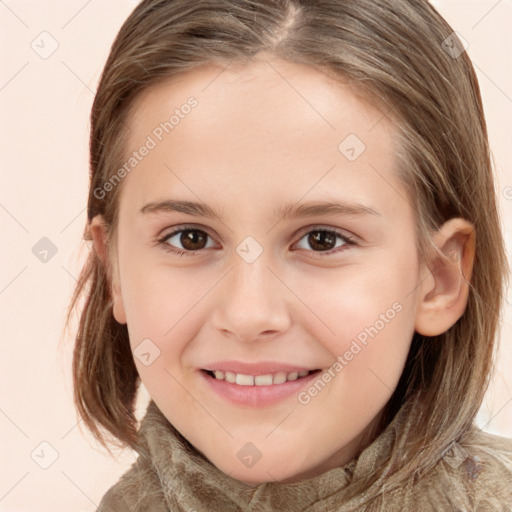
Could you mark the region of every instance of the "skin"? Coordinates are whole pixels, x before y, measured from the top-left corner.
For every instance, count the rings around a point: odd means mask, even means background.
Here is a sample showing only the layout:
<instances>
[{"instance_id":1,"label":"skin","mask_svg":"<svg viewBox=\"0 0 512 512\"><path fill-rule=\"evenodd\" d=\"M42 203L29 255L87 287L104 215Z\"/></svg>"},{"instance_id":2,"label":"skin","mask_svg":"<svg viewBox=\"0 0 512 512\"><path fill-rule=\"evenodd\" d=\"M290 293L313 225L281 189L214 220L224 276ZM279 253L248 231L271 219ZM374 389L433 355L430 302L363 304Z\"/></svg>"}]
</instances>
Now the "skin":
<instances>
[{"instance_id":1,"label":"skin","mask_svg":"<svg viewBox=\"0 0 512 512\"><path fill-rule=\"evenodd\" d=\"M224 69L210 63L145 91L138 99L129 124L128 153L140 147L154 128L193 95L199 103L122 181L116 251L109 253L102 217L97 216L91 224L95 250L103 262L112 257L115 267L112 289L115 320L127 324L132 350L148 337L161 353L148 367L134 358L145 388L171 423L221 471L251 486L267 481L297 482L347 463L375 438L374 428L401 375L414 331L430 336L445 332L464 313L474 253L474 229L463 219L451 219L432 237L440 252L423 263L416 251L414 208L396 174L394 126L379 110L353 95L345 84L307 67L260 54L249 66ZM402 310L307 404L299 404L296 395L267 408L236 407L209 390L197 372L209 362L228 359L252 362L271 360L327 369L349 349L352 341L398 302ZM284 203L327 199L366 205L378 211L379 215L322 214L309 218L273 219L272 210ZM144 204L171 198L205 202L223 214L224 221L177 212L139 213ZM318 227L335 229L354 240L356 245L327 241L319 248L308 242L308 235ZM202 245L186 246L178 235L160 244L155 240L187 224L208 235ZM352 132L366 145L366 150L351 163L337 147ZM248 235L254 238L264 251L250 264L235 251ZM242 464L236 454L249 441L261 452L261 458L252 468ZM198 254L180 256L164 250L171 244L178 249L200 247Z\"/></svg>"}]
</instances>

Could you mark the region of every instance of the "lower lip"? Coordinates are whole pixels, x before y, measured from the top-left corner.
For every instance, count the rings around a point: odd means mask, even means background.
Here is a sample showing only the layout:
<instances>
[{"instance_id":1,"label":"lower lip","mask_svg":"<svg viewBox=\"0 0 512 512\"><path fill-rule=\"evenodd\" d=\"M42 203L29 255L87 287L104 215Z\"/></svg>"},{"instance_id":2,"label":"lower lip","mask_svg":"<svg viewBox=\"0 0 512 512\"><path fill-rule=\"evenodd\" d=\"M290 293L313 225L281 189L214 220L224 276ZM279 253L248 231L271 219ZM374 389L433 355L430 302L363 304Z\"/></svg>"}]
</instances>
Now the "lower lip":
<instances>
[{"instance_id":1,"label":"lower lip","mask_svg":"<svg viewBox=\"0 0 512 512\"><path fill-rule=\"evenodd\" d=\"M230 383L224 380L219 380L212 377L201 369L199 372L201 376L211 388L215 392L235 405L262 408L272 405L288 398L292 395L299 393L301 389L316 379L321 372L319 371L293 381L287 381L281 384L276 384L265 386L245 386L234 383Z\"/></svg>"}]
</instances>

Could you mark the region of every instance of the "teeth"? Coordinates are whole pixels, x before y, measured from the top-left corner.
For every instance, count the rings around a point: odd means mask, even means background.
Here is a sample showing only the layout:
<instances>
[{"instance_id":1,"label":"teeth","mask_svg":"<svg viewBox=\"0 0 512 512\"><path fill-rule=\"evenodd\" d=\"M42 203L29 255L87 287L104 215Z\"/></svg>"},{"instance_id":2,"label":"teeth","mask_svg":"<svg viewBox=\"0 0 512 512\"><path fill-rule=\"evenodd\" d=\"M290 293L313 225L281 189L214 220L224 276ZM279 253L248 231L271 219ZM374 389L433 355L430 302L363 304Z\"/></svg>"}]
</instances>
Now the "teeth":
<instances>
[{"instance_id":1,"label":"teeth","mask_svg":"<svg viewBox=\"0 0 512 512\"><path fill-rule=\"evenodd\" d=\"M284 372L279 372L275 374L273 378L273 384L281 384L287 381L287 374Z\"/></svg>"},{"instance_id":2,"label":"teeth","mask_svg":"<svg viewBox=\"0 0 512 512\"><path fill-rule=\"evenodd\" d=\"M294 371L289 373L282 372L278 372L274 374L270 374L254 376L250 375L238 374L233 372L217 370L213 372L216 379L219 380L224 380L230 383L235 383L244 386L266 386L274 384L281 384L287 381L294 381L309 374L309 370L305 370L298 372Z\"/></svg>"},{"instance_id":3,"label":"teeth","mask_svg":"<svg viewBox=\"0 0 512 512\"><path fill-rule=\"evenodd\" d=\"M249 375L237 374L236 375L236 381L235 379L236 384L247 386L253 386L254 384L254 377Z\"/></svg>"},{"instance_id":4,"label":"teeth","mask_svg":"<svg viewBox=\"0 0 512 512\"><path fill-rule=\"evenodd\" d=\"M272 375L268 374L269 375L261 375L254 377L254 381L255 385L259 386L266 385L271 385L273 384L273 380Z\"/></svg>"}]
</instances>

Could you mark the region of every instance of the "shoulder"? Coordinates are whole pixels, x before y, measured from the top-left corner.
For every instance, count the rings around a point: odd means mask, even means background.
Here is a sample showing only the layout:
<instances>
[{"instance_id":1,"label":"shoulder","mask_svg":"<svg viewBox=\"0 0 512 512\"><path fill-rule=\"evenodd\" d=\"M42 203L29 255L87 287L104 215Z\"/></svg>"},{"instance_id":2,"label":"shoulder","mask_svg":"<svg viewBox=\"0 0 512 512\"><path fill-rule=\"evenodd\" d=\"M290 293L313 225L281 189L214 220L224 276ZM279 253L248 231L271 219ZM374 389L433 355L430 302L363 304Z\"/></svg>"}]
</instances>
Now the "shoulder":
<instances>
[{"instance_id":1,"label":"shoulder","mask_svg":"<svg viewBox=\"0 0 512 512\"><path fill-rule=\"evenodd\" d=\"M458 441L452 443L432 471L425 475L424 485L420 485L423 495L429 504L444 503L448 504L456 510L478 510L479 512L512 511L512 439L499 436L482 431L473 425L466 434Z\"/></svg>"},{"instance_id":2,"label":"shoulder","mask_svg":"<svg viewBox=\"0 0 512 512\"><path fill-rule=\"evenodd\" d=\"M153 471L142 463L139 458L132 466L103 496L96 512L167 512L168 510L165 505L165 501L160 484Z\"/></svg>"},{"instance_id":3,"label":"shoulder","mask_svg":"<svg viewBox=\"0 0 512 512\"><path fill-rule=\"evenodd\" d=\"M461 447L467 452L468 456L465 462L468 480L472 482L476 491L477 503L491 501L507 503L512 510L512 439L492 434L481 430L474 425L468 433L460 442Z\"/></svg>"}]
</instances>

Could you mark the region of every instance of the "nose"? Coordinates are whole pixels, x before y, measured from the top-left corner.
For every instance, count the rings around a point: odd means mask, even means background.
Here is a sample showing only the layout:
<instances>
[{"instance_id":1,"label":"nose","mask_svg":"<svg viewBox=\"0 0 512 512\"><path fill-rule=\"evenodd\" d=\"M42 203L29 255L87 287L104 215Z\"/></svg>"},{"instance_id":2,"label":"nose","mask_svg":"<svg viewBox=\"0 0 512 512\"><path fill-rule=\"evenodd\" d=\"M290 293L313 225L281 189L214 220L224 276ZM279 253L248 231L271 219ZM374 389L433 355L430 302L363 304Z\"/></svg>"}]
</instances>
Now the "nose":
<instances>
[{"instance_id":1,"label":"nose","mask_svg":"<svg viewBox=\"0 0 512 512\"><path fill-rule=\"evenodd\" d=\"M224 335L236 338L241 341L251 341L272 336L277 336L288 329L290 324L290 315L288 304L291 293L268 265L268 261L264 252L256 261L249 263L235 255L233 266L217 290L218 295L214 316L214 327Z\"/></svg>"}]
</instances>

